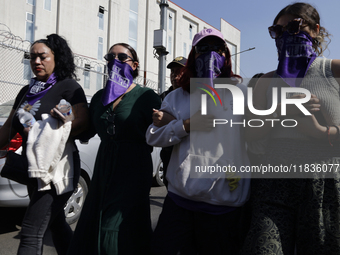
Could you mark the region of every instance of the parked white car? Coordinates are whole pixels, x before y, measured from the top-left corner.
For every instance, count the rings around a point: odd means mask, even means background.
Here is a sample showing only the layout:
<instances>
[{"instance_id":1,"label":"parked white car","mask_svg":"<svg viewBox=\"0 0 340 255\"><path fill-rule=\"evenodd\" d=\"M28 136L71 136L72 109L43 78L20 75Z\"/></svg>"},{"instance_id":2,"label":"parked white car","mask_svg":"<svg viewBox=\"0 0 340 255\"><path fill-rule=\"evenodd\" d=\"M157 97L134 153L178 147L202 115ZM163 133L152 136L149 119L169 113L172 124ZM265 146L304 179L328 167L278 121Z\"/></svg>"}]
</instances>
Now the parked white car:
<instances>
[{"instance_id":1,"label":"parked white car","mask_svg":"<svg viewBox=\"0 0 340 255\"><path fill-rule=\"evenodd\" d=\"M78 139L76 142L79 152L81 161L81 175L76 189L73 194L69 199L64 208L67 222L71 224L77 221L80 215L81 210L87 194L91 178L93 174L93 170L98 148L100 143L100 139L97 135L85 143L81 143ZM28 207L29 199L26 186L7 179L0 177L0 207ZM160 159L160 149L162 148L155 147L152 153L153 167L153 174L154 178L153 183L156 186L163 186L163 176L162 163ZM0 106L0 128L8 117L13 105L13 101L10 101ZM19 136L11 140L11 148L20 154L22 149L21 144L21 137ZM0 158L0 172L6 160L5 157Z\"/></svg>"}]
</instances>

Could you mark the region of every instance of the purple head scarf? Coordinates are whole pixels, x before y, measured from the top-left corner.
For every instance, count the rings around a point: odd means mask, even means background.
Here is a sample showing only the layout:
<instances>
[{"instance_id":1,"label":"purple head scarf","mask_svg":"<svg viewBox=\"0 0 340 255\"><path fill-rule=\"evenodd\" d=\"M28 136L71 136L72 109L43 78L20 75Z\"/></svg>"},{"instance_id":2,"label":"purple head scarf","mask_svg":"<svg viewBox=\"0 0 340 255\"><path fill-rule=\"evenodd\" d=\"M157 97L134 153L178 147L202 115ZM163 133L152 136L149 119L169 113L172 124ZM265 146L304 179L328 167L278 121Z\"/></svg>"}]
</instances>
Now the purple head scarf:
<instances>
[{"instance_id":1,"label":"purple head scarf","mask_svg":"<svg viewBox=\"0 0 340 255\"><path fill-rule=\"evenodd\" d=\"M101 100L104 106L105 106L112 102L120 96L126 92L126 91L131 85L133 81L133 71L132 67L128 64L115 59L115 60L109 62L107 66L109 71L109 78L104 89Z\"/></svg>"},{"instance_id":2,"label":"purple head scarf","mask_svg":"<svg viewBox=\"0 0 340 255\"><path fill-rule=\"evenodd\" d=\"M37 101L41 99L48 91L57 81L57 75L56 77L55 73L52 73L46 82L39 81L35 78L32 78L30 83L28 92L26 96L26 97L28 104L32 105Z\"/></svg>"},{"instance_id":3,"label":"purple head scarf","mask_svg":"<svg viewBox=\"0 0 340 255\"><path fill-rule=\"evenodd\" d=\"M197 77L200 78L210 78L211 80L211 85L213 86L212 80L216 78L221 74L221 70L224 65L225 59L226 58L213 51L200 55L196 60L196 64L195 62Z\"/></svg>"},{"instance_id":4,"label":"purple head scarf","mask_svg":"<svg viewBox=\"0 0 340 255\"><path fill-rule=\"evenodd\" d=\"M298 79L304 77L308 69L317 56L313 49L313 40L309 34L302 31L295 35L291 35L287 32L284 32L282 36L276 39L276 44L279 58L279 62L276 73L291 87L299 87L301 83L302 79Z\"/></svg>"}]
</instances>

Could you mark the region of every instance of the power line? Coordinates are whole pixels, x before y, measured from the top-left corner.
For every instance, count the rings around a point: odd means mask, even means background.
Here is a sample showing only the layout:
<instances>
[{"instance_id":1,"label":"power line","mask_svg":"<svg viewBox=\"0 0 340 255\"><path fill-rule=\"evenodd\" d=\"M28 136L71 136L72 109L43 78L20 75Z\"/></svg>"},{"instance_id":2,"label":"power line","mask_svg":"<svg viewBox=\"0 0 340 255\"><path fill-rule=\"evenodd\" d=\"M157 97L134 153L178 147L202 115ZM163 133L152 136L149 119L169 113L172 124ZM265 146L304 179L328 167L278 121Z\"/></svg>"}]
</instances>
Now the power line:
<instances>
[{"instance_id":1,"label":"power line","mask_svg":"<svg viewBox=\"0 0 340 255\"><path fill-rule=\"evenodd\" d=\"M234 56L241 53L253 50L255 49L255 47L251 47L253 48L250 48L246 50L244 50L240 52L233 54L230 56ZM235 62L237 66L240 70L241 73L243 73L243 77L246 77L246 75L242 70L240 66L236 60Z\"/></svg>"},{"instance_id":2,"label":"power line","mask_svg":"<svg viewBox=\"0 0 340 255\"><path fill-rule=\"evenodd\" d=\"M232 56L245 52L250 51L255 49L255 47L251 48L250 48L246 50L230 55Z\"/></svg>"}]
</instances>

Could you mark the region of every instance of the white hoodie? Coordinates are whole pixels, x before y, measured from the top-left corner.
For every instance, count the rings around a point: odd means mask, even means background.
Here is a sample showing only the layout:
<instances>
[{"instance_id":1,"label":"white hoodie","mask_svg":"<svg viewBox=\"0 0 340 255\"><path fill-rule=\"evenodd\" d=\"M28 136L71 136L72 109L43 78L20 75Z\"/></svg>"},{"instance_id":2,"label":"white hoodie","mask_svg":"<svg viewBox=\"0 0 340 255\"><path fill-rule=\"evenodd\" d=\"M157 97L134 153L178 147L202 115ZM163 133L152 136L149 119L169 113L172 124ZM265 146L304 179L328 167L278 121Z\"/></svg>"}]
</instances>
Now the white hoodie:
<instances>
[{"instance_id":1,"label":"white hoodie","mask_svg":"<svg viewBox=\"0 0 340 255\"><path fill-rule=\"evenodd\" d=\"M237 172L236 173L226 172L229 169L239 171L242 166L249 166L249 162L246 151L246 144L244 138L244 131L243 124L234 124L243 122L245 118L243 115L233 115L232 110L233 100L232 95L228 89L216 89L221 99L223 106L219 104L215 105L212 99L208 97L207 104L208 114L213 114L215 119L225 119L229 123L222 125L216 125L211 131L207 132L192 131L188 133L184 130L183 121L189 118L201 108L201 89L189 94L180 88L168 94L161 106L161 110L170 114L176 118L167 125L159 128L151 124L146 133L146 140L149 145L163 147L174 145L166 177L169 183L168 188L169 191L187 199L204 202L215 205L221 205L238 207L243 205L249 198L250 179L250 174ZM246 96L246 86L239 84L237 86ZM234 123L231 128L230 122Z\"/></svg>"}]
</instances>

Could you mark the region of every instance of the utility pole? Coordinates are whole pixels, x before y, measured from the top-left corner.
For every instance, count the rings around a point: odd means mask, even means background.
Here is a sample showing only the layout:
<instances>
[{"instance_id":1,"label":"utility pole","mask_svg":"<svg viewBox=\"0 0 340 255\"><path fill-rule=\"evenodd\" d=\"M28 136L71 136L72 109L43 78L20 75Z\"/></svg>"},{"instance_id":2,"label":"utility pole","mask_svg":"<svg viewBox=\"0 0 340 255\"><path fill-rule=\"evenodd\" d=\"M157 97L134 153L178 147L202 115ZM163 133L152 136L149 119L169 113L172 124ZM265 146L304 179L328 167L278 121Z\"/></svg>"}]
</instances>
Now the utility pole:
<instances>
[{"instance_id":1,"label":"utility pole","mask_svg":"<svg viewBox=\"0 0 340 255\"><path fill-rule=\"evenodd\" d=\"M112 9L111 4L111 0L108 0L108 23L107 28L108 26L107 31L107 48L106 52L108 52L109 48L111 45L110 46L111 32L110 34L111 28L111 7Z\"/></svg>"},{"instance_id":2,"label":"utility pole","mask_svg":"<svg viewBox=\"0 0 340 255\"><path fill-rule=\"evenodd\" d=\"M56 34L60 35L59 34L60 32L60 19L61 15L60 11L61 5L60 1L62 0L58 0L57 3L57 12L56 17L57 15L56 20Z\"/></svg>"},{"instance_id":3,"label":"utility pole","mask_svg":"<svg viewBox=\"0 0 340 255\"><path fill-rule=\"evenodd\" d=\"M160 15L161 20L160 25L160 30L155 30L154 47L156 50L156 52L159 56L159 65L158 86L158 92L161 93L166 90L165 89L166 67L166 56L168 53L166 50L166 46L167 38L166 34L167 28L167 8L169 5L167 0L161 0L160 5L161 12ZM160 41L157 41L161 43L155 43L156 40L156 32L158 32L157 37Z\"/></svg>"}]
</instances>

